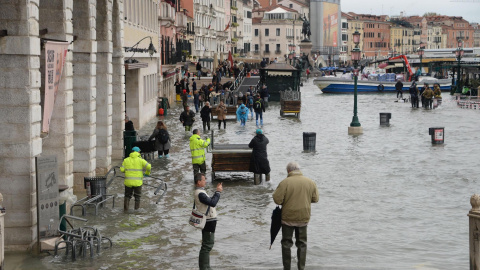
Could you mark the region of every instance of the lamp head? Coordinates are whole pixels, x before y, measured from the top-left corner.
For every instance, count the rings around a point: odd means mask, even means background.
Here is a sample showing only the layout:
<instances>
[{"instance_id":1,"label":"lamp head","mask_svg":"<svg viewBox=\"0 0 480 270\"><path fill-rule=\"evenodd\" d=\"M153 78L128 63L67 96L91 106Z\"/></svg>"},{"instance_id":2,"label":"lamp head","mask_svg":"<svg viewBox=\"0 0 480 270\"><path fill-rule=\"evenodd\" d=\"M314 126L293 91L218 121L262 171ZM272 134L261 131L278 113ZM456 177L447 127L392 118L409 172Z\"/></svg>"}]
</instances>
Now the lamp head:
<instances>
[{"instance_id":1,"label":"lamp head","mask_svg":"<svg viewBox=\"0 0 480 270\"><path fill-rule=\"evenodd\" d=\"M157 52L151 40L149 47L148 48L148 52L150 56L154 56L152 55Z\"/></svg>"}]
</instances>

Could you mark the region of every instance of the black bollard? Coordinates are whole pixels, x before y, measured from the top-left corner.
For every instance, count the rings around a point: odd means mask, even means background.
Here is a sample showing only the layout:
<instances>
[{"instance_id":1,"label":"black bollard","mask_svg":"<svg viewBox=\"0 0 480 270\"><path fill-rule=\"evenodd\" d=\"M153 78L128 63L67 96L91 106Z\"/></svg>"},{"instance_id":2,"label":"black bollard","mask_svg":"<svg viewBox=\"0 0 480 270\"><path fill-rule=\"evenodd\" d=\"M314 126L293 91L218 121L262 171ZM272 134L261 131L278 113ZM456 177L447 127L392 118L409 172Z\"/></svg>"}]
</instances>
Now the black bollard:
<instances>
[{"instance_id":1,"label":"black bollard","mask_svg":"<svg viewBox=\"0 0 480 270\"><path fill-rule=\"evenodd\" d=\"M380 113L380 125L383 126L389 126L390 124L389 125L389 121L391 118L391 113Z\"/></svg>"},{"instance_id":2,"label":"black bollard","mask_svg":"<svg viewBox=\"0 0 480 270\"><path fill-rule=\"evenodd\" d=\"M436 127L432 128L429 128L429 135L431 135L431 140L432 144L444 144L444 127Z\"/></svg>"},{"instance_id":3,"label":"black bollard","mask_svg":"<svg viewBox=\"0 0 480 270\"><path fill-rule=\"evenodd\" d=\"M308 152L309 151L315 151L316 141L316 133L314 132L303 132L303 145L304 151Z\"/></svg>"}]
</instances>

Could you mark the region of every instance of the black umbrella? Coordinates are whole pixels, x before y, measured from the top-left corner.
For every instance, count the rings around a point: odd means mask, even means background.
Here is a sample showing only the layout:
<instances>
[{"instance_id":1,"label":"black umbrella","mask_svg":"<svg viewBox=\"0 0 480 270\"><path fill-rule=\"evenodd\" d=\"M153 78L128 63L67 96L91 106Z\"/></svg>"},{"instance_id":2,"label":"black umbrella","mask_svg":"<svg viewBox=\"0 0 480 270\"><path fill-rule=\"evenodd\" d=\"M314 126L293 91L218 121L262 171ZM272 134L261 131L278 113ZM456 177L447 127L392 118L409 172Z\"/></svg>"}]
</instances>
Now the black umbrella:
<instances>
[{"instance_id":1,"label":"black umbrella","mask_svg":"<svg viewBox=\"0 0 480 270\"><path fill-rule=\"evenodd\" d=\"M271 237L271 241L270 250L271 248L273 243L282 225L281 224L281 208L278 206L273 210L272 215L272 221L270 231Z\"/></svg>"}]
</instances>

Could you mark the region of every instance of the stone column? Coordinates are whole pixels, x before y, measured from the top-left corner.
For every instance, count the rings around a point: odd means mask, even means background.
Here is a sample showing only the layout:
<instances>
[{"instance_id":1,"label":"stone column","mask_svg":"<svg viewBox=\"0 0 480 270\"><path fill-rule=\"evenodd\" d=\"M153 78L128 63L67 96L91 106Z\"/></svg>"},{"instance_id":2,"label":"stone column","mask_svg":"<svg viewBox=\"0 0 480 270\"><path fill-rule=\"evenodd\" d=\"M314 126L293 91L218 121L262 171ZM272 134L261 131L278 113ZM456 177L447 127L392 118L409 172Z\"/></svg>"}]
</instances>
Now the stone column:
<instances>
[{"instance_id":1,"label":"stone column","mask_svg":"<svg viewBox=\"0 0 480 270\"><path fill-rule=\"evenodd\" d=\"M38 36L39 6L37 1L1 1L0 30L8 30L8 36L0 37L0 116L0 124L4 127L0 132L0 184L0 188L5 196L4 206L9 210L9 214L5 218L5 227L4 242L8 249L25 250L32 246L36 238L36 216L35 161L34 157L42 153L42 140L40 136L42 111L40 104L41 100L40 95L41 78L40 69L40 40Z\"/></svg>"},{"instance_id":2,"label":"stone column","mask_svg":"<svg viewBox=\"0 0 480 270\"><path fill-rule=\"evenodd\" d=\"M43 139L43 150L42 155L54 155L58 157L59 171L59 184L64 184L69 186L73 186L73 156L74 152L73 139L73 130L74 126L73 113L73 100L72 81L73 77L72 60L72 53L71 50L67 53L62 78L59 84L52 116L50 123L50 130L48 136ZM71 19L72 17L73 1L53 0L49 1L40 1L39 16L39 29L47 29L48 33L41 37L52 39L68 41L73 41L73 27ZM44 68L44 54L42 53L40 64L42 71ZM44 79L42 76L42 86Z\"/></svg>"},{"instance_id":3,"label":"stone column","mask_svg":"<svg viewBox=\"0 0 480 270\"><path fill-rule=\"evenodd\" d=\"M84 177L95 176L96 160L96 55L97 47L95 30L96 26L95 22L96 18L96 0L88 0L86 1L75 1L73 13L73 33L77 38L74 43L73 62L73 69L74 73L73 82L73 97L74 101L73 105L74 115L74 146L75 150L74 157L74 181L76 190L84 190Z\"/></svg>"},{"instance_id":4,"label":"stone column","mask_svg":"<svg viewBox=\"0 0 480 270\"><path fill-rule=\"evenodd\" d=\"M112 61L113 71L112 84L113 88L112 95L112 105L113 109L112 120L112 158L117 159L121 159L123 156L123 136L125 113L125 88L124 84L125 80L124 56L123 43L124 37L123 24L124 12L123 0L116 0L113 4L112 24L113 30L113 50Z\"/></svg>"},{"instance_id":5,"label":"stone column","mask_svg":"<svg viewBox=\"0 0 480 270\"><path fill-rule=\"evenodd\" d=\"M97 94L96 99L97 107L96 111L97 119L97 156L96 173L100 175L106 174L111 163L112 147L112 77L113 73L112 64L112 54L113 50L112 37L112 8L113 0L97 0L97 18L96 22L97 40L97 74L96 78L97 86Z\"/></svg>"},{"instance_id":6,"label":"stone column","mask_svg":"<svg viewBox=\"0 0 480 270\"><path fill-rule=\"evenodd\" d=\"M470 270L480 270L480 197L478 194L474 194L471 198L470 201L472 208L468 214L469 218L469 241L470 263Z\"/></svg>"}]
</instances>

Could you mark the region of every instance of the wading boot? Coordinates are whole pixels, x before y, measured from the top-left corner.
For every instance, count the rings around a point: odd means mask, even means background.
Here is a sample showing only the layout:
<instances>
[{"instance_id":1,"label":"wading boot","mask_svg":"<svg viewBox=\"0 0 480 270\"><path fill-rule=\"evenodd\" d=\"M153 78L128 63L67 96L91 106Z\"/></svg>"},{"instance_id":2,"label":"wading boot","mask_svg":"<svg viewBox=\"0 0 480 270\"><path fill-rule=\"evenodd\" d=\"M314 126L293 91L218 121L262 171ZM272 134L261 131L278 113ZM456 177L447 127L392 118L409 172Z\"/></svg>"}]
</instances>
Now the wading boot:
<instances>
[{"instance_id":1,"label":"wading boot","mask_svg":"<svg viewBox=\"0 0 480 270\"><path fill-rule=\"evenodd\" d=\"M124 201L124 211L128 211L130 198L126 198L125 196Z\"/></svg>"},{"instance_id":2,"label":"wading boot","mask_svg":"<svg viewBox=\"0 0 480 270\"><path fill-rule=\"evenodd\" d=\"M135 204L134 209L136 210L140 208L140 201L135 201Z\"/></svg>"},{"instance_id":3,"label":"wading boot","mask_svg":"<svg viewBox=\"0 0 480 270\"><path fill-rule=\"evenodd\" d=\"M270 174L266 174L266 181L270 181Z\"/></svg>"}]
</instances>

